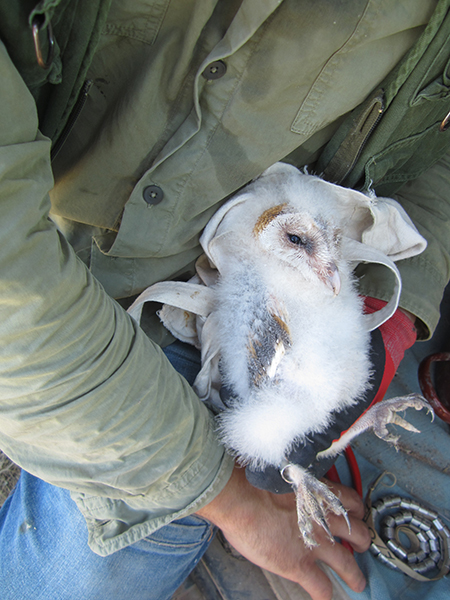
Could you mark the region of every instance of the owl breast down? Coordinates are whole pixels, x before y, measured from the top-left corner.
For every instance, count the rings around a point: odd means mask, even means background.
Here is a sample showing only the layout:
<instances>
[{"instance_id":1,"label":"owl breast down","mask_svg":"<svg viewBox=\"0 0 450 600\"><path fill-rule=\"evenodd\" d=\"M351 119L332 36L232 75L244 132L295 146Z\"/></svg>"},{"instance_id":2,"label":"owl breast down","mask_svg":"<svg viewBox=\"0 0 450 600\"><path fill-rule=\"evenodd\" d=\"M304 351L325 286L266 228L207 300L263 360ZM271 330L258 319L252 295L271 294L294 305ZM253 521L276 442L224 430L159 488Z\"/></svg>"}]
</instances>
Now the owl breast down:
<instances>
[{"instance_id":1,"label":"owl breast down","mask_svg":"<svg viewBox=\"0 0 450 600\"><path fill-rule=\"evenodd\" d=\"M222 380L231 394L227 409L219 416L220 432L223 443L244 464L249 464L254 468L263 468L267 465L280 466L294 443L305 439L310 433L323 431L330 422L332 411L341 410L357 402L369 385L370 365L368 358L369 335L362 324L362 302L356 293L350 267L341 259L335 261L339 277L339 293L319 277L309 277L272 254L241 246L239 253L230 256L217 288L217 319L220 342Z\"/></svg>"}]
</instances>

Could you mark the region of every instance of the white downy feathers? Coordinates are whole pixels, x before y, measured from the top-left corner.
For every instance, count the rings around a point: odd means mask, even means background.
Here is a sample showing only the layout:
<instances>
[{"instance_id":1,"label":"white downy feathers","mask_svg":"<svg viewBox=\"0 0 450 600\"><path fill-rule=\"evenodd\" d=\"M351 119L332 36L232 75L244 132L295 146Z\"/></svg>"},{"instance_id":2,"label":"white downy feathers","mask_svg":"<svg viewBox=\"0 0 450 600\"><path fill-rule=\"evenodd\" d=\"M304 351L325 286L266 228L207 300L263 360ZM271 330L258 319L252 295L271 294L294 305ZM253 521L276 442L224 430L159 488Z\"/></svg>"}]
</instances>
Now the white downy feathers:
<instances>
[{"instance_id":1,"label":"white downy feathers","mask_svg":"<svg viewBox=\"0 0 450 600\"><path fill-rule=\"evenodd\" d=\"M220 431L223 442L242 462L261 468L269 464L280 467L294 442L327 428L331 411L342 409L356 402L368 385L370 366L367 356L369 334L363 323L361 302L355 290L351 265L346 258L342 230L352 218L354 210L344 212L331 192L334 186L292 170L287 178L285 165L280 172L274 168L243 191L241 201L225 214L216 233L221 242L220 277L216 288L217 300L215 320L221 359L220 368L224 382L232 392L232 405L220 414Z\"/></svg>"},{"instance_id":2,"label":"white downy feathers","mask_svg":"<svg viewBox=\"0 0 450 600\"><path fill-rule=\"evenodd\" d=\"M250 230L248 244L240 245L238 255L231 258L217 288L217 330L221 351L221 370L224 382L234 395L232 405L220 414L220 431L225 445L236 453L240 460L257 468L270 464L279 467L295 441L302 440L310 433L323 431L329 423L329 413L353 404L365 390L368 382L370 367L367 357L369 333L363 327L361 302L356 293L348 265L342 255L339 241L333 241L326 258L317 259L314 249L309 252L301 247L292 252L288 242L286 252L289 262L284 260L283 248L263 246ZM320 276L311 264L311 260L320 265L334 265L340 279L340 291L336 296L325 278ZM289 229L279 235L309 235L292 219ZM323 225L324 230L316 235L325 237L331 225Z\"/></svg>"}]
</instances>

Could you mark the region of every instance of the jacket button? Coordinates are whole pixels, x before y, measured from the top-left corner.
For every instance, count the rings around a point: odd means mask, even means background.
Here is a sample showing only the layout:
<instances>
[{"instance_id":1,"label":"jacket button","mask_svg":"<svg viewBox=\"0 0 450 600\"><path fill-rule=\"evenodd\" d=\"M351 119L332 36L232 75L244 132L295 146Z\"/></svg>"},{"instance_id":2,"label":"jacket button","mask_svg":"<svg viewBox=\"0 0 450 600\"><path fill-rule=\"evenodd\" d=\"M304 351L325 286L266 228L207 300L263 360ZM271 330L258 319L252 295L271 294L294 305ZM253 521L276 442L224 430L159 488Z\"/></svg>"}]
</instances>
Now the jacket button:
<instances>
[{"instance_id":1,"label":"jacket button","mask_svg":"<svg viewBox=\"0 0 450 600\"><path fill-rule=\"evenodd\" d=\"M442 132L446 131L450 126L450 111L443 120L440 125L439 130Z\"/></svg>"},{"instance_id":2,"label":"jacket button","mask_svg":"<svg viewBox=\"0 0 450 600\"><path fill-rule=\"evenodd\" d=\"M143 198L146 203L150 205L157 205L163 200L164 194L163 190L158 186L154 185L150 185L143 189Z\"/></svg>"},{"instance_id":3,"label":"jacket button","mask_svg":"<svg viewBox=\"0 0 450 600\"><path fill-rule=\"evenodd\" d=\"M225 74L227 70L227 66L224 62L219 60L220 61L215 61L206 67L202 74L205 79L209 80L213 80L221 78Z\"/></svg>"}]
</instances>

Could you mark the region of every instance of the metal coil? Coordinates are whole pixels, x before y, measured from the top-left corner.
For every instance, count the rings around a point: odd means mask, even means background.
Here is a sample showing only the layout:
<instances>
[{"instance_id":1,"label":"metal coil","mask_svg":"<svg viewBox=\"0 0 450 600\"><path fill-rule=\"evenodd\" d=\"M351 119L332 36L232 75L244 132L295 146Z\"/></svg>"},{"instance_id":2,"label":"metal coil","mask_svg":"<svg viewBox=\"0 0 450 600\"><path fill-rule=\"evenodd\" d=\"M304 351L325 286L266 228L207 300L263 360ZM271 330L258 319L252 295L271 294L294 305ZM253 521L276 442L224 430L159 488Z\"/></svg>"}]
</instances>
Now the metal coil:
<instances>
[{"instance_id":1,"label":"metal coil","mask_svg":"<svg viewBox=\"0 0 450 600\"><path fill-rule=\"evenodd\" d=\"M429 574L435 571L447 573L450 569L450 530L436 512L411 499L406 499L399 496L386 496L376 501L371 508L371 516L382 540L396 558L421 575ZM399 570L395 560L390 559L382 553L375 543L371 543L370 550L380 561L394 569Z\"/></svg>"}]
</instances>

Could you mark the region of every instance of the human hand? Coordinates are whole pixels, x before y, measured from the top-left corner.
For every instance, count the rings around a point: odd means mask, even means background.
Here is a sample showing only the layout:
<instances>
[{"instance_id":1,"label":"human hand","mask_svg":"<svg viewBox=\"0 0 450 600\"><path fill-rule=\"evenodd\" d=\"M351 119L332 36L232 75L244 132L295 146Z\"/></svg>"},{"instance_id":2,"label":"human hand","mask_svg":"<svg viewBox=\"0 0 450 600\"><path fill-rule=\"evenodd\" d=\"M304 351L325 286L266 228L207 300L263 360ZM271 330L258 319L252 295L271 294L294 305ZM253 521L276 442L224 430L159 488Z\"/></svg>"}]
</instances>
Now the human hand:
<instances>
[{"instance_id":1,"label":"human hand","mask_svg":"<svg viewBox=\"0 0 450 600\"><path fill-rule=\"evenodd\" d=\"M219 527L230 544L247 559L258 566L299 584L316 600L332 600L332 583L316 562L321 561L331 567L355 592L361 592L365 586L365 580L352 554L340 544L331 542L321 527L315 527L315 538L319 545L311 549L306 548L300 538L297 522L297 515L294 494L277 495L267 491L254 488L246 479L244 469L236 467L227 485L215 499L196 513ZM356 552L366 551L370 544L369 530L362 520L364 512L362 501L354 490L339 484L328 484L334 493L338 495L347 511L351 526L350 533L344 518L329 514L329 526L333 535L349 542Z\"/></svg>"}]
</instances>

